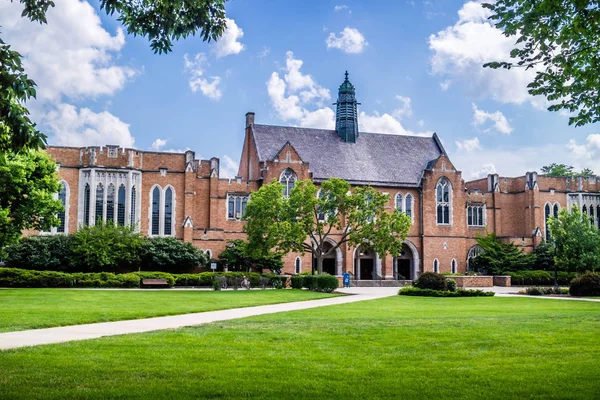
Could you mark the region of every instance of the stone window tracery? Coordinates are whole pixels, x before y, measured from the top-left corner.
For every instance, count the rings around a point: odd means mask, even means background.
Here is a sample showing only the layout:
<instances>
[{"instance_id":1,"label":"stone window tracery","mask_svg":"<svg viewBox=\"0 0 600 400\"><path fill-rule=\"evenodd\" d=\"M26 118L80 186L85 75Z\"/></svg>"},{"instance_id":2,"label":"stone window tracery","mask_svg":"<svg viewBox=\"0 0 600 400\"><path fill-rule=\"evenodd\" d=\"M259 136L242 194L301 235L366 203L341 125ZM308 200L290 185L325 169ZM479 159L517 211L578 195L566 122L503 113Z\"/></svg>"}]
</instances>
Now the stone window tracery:
<instances>
[{"instance_id":1,"label":"stone window tracery","mask_svg":"<svg viewBox=\"0 0 600 400\"><path fill-rule=\"evenodd\" d=\"M287 198L290 194L297 180L297 175L292 169L288 168L281 173L279 181L283 186L283 196Z\"/></svg>"},{"instance_id":2,"label":"stone window tracery","mask_svg":"<svg viewBox=\"0 0 600 400\"><path fill-rule=\"evenodd\" d=\"M437 224L440 225L451 225L452 203L452 199L451 194L452 188L451 184L447 178L441 178L436 187L436 202Z\"/></svg>"}]
</instances>

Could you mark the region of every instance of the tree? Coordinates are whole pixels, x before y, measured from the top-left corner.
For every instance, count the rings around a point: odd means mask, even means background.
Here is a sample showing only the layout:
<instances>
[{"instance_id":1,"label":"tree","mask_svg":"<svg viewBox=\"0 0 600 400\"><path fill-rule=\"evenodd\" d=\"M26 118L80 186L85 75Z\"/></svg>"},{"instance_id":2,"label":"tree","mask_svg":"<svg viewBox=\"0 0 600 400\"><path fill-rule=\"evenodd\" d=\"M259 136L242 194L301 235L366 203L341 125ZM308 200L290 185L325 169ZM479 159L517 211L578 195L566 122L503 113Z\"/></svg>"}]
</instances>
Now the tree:
<instances>
[{"instance_id":1,"label":"tree","mask_svg":"<svg viewBox=\"0 0 600 400\"><path fill-rule=\"evenodd\" d=\"M0 197L0 255L4 255L3 250L5 246L17 242L23 230L29 229L38 230L48 230L58 222L57 213L63 210L62 203L53 197L60 189L56 171L56 165L47 154L41 151L31 150L20 154L8 153L0 161L0 186L2 193Z\"/></svg>"},{"instance_id":2,"label":"tree","mask_svg":"<svg viewBox=\"0 0 600 400\"><path fill-rule=\"evenodd\" d=\"M298 181L288 199L281 195L283 187L278 181L265 185L253 194L247 206L245 217L247 223L244 229L248 233L249 251L254 254L265 254L273 249L278 252L301 252L310 251L317 262L317 272L321 274L324 259L345 243L351 246L367 245L381 257L388 253L399 254L411 224L411 218L396 210L390 214L384 209L389 200L389 195L381 193L370 187L359 187L351 188L349 183L340 179L332 178L322 183L319 190L311 180ZM334 239L335 245L325 245Z\"/></svg>"},{"instance_id":3,"label":"tree","mask_svg":"<svg viewBox=\"0 0 600 400\"><path fill-rule=\"evenodd\" d=\"M479 255L470 261L470 266L479 271L484 270L488 273L494 275L498 275L508 272L531 269L536 260L536 254L526 254L512 242L500 242L495 234L489 234L485 236L479 236L476 240L483 250Z\"/></svg>"},{"instance_id":4,"label":"tree","mask_svg":"<svg viewBox=\"0 0 600 400\"><path fill-rule=\"evenodd\" d=\"M536 261L534 267L535 270L553 271L555 266L554 257L554 247L552 243L545 240L536 247L534 252L536 256Z\"/></svg>"},{"instance_id":5,"label":"tree","mask_svg":"<svg viewBox=\"0 0 600 400\"><path fill-rule=\"evenodd\" d=\"M515 48L510 52L510 57L516 62L496 61L485 63L484 67L509 69L517 67L529 68L538 68L535 78L528 86L529 94L545 96L551 104L548 110L553 111L563 110L576 114L569 118L569 125L579 126L600 121L600 34L600 12L598 0L498 0L490 4L483 4L483 7L490 9L493 13L490 18L506 37L516 36Z\"/></svg>"},{"instance_id":6,"label":"tree","mask_svg":"<svg viewBox=\"0 0 600 400\"><path fill-rule=\"evenodd\" d=\"M143 243L139 251L141 269L147 271L159 271L173 273L188 273L198 266L205 266L209 264L208 256L202 251L189 242L183 242L174 237L154 237L144 239Z\"/></svg>"},{"instance_id":7,"label":"tree","mask_svg":"<svg viewBox=\"0 0 600 400\"><path fill-rule=\"evenodd\" d=\"M582 213L577 206L573 206L571 210L563 209L559 211L558 217L549 217L548 224L552 240L555 247L555 263L559 269L571 272L583 272L587 270L595 271L600 262L600 236L598 230L591 222L588 216Z\"/></svg>"},{"instance_id":8,"label":"tree","mask_svg":"<svg viewBox=\"0 0 600 400\"><path fill-rule=\"evenodd\" d=\"M274 272L279 271L283 268L282 254L274 252L270 252L253 257L248 250L248 242L241 240L232 240L227 246L224 251L219 254L219 261L226 266L232 271L243 271L247 272L252 269L257 270L261 270L268 269Z\"/></svg>"},{"instance_id":9,"label":"tree","mask_svg":"<svg viewBox=\"0 0 600 400\"><path fill-rule=\"evenodd\" d=\"M591 169L587 168L584 169L580 172L574 172L573 170L574 168L565 164L552 163L552 164L544 166L541 169L542 174L549 176L560 177L568 177L587 176L594 175L594 173Z\"/></svg>"},{"instance_id":10,"label":"tree","mask_svg":"<svg viewBox=\"0 0 600 400\"><path fill-rule=\"evenodd\" d=\"M169 53L172 49L172 43L177 40L199 32L203 41L217 40L226 28L225 11L224 7L226 0L101 0L100 5L109 15L118 14L117 20L122 23L130 34L147 37L155 53ZM46 142L46 136L38 130L29 117L29 112L23 104L29 99L36 96L35 82L27 77L22 66L21 55L0 39L0 156L7 151L19 152L25 149L34 149L43 148ZM52 0L19 0L24 7L22 15L31 21L47 24L46 15L49 8L55 5Z\"/></svg>"}]
</instances>

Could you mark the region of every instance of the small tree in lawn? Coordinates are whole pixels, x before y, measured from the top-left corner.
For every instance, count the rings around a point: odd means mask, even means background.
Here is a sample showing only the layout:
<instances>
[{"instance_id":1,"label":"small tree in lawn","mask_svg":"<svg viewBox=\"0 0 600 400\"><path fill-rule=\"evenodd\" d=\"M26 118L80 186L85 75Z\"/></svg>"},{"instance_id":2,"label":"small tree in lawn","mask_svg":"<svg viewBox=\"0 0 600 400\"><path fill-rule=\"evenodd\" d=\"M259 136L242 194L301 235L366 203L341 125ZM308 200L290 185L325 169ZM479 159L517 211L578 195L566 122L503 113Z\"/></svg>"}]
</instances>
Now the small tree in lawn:
<instances>
[{"instance_id":1,"label":"small tree in lawn","mask_svg":"<svg viewBox=\"0 0 600 400\"><path fill-rule=\"evenodd\" d=\"M249 250L255 254L263 254L272 250L279 252L301 252L310 251L317 262L317 273L322 274L323 260L345 243L351 246L356 246L367 243L380 257L388 253L399 254L411 224L411 218L396 210L390 214L384 209L390 195L380 193L370 187L356 187L352 189L349 183L340 179L332 178L322 183L319 190L311 180L298 181L287 199L282 194L283 187L278 181L262 186L252 197L247 206L245 217L247 221L245 229L248 235ZM327 239L332 239L336 243L333 247L325 244L331 242Z\"/></svg>"},{"instance_id":2,"label":"small tree in lawn","mask_svg":"<svg viewBox=\"0 0 600 400\"><path fill-rule=\"evenodd\" d=\"M227 265L229 270L234 271L242 271L247 272L251 270L260 271L267 269L276 272L280 271L283 268L282 253L271 252L264 254L257 258L249 256L248 242L239 239L237 240L232 240L219 255L219 261L225 265Z\"/></svg>"},{"instance_id":3,"label":"small tree in lawn","mask_svg":"<svg viewBox=\"0 0 600 400\"><path fill-rule=\"evenodd\" d=\"M597 229L591 222L588 216L582 213L576 205L569 210L563 209L559 212L558 217L550 217L548 221L551 237L556 249L555 262L559 269L572 272L583 272L587 270L594 271L598 266L600 262L600 236Z\"/></svg>"},{"instance_id":4,"label":"small tree in lawn","mask_svg":"<svg viewBox=\"0 0 600 400\"><path fill-rule=\"evenodd\" d=\"M529 270L535 262L537 258L535 254L526 254L518 247L514 243L508 242L500 242L495 234L488 234L485 236L479 236L476 240L483 250L481 254L471 260L470 265L477 270L485 270L488 274L497 275L512 271Z\"/></svg>"}]
</instances>

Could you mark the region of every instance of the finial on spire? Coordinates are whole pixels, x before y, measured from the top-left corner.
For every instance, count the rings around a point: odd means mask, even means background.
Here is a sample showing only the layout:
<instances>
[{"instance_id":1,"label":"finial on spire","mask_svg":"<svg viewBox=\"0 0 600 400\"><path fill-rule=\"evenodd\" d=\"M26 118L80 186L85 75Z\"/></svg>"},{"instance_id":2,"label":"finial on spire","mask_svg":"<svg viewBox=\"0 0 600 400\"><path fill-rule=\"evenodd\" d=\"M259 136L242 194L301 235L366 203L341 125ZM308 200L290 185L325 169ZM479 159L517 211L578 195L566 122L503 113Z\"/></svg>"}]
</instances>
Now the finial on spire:
<instances>
[{"instance_id":1,"label":"finial on spire","mask_svg":"<svg viewBox=\"0 0 600 400\"><path fill-rule=\"evenodd\" d=\"M347 70L345 72L345 81L346 81L350 80L348 78L349 74Z\"/></svg>"}]
</instances>

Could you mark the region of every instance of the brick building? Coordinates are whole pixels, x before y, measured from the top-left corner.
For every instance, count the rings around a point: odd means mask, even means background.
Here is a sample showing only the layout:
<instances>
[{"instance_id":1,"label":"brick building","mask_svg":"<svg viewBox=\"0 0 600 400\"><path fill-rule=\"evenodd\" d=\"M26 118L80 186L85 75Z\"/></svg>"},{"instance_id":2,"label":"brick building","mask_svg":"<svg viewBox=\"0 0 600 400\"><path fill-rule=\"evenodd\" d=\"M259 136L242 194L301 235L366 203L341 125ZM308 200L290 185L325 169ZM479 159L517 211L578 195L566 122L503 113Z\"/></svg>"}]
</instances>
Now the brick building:
<instances>
[{"instance_id":1,"label":"brick building","mask_svg":"<svg viewBox=\"0 0 600 400\"><path fill-rule=\"evenodd\" d=\"M65 203L65 212L59 215L60 225L52 229L52 233L71 233L84 224L93 224L97 219L112 220L123 225L134 225L142 234L150 236L171 236L190 242L217 258L231 239L244 239L242 218L249 196L265 182L280 180L288 191L297 180L310 178L317 184L331 177L343 178L353 185L369 185L390 195L388 209L399 208L412 218L412 224L402 253L380 257L365 247L353 248L343 245L324 262L324 271L338 275L348 270L358 279L372 279L374 273L387 279L415 278L422 271L463 272L468 269L469 259L477 254L476 235L494 231L502 240L511 241L531 252L547 235L545 220L561 208L577 204L600 224L600 184L594 176L575 178L547 177L531 171L516 179L494 175L466 183L449 158L436 134L431 137L364 133L358 131L358 113L354 87L346 76L338 95L335 130L327 130L254 124L254 113L247 113L245 135L237 178L231 179L219 178L219 159L197 160L193 151L182 153L152 152L107 145L100 147L48 147L48 152L59 164L59 174L63 185L58 197ZM284 272L293 273L312 270L312 254L287 254L284 259Z\"/></svg>"}]
</instances>

